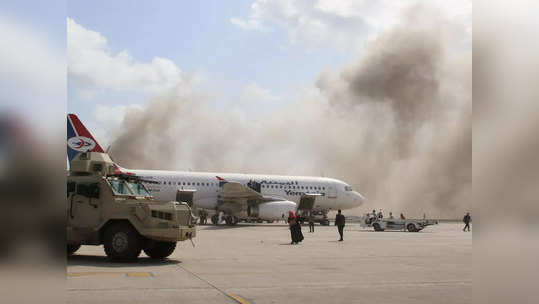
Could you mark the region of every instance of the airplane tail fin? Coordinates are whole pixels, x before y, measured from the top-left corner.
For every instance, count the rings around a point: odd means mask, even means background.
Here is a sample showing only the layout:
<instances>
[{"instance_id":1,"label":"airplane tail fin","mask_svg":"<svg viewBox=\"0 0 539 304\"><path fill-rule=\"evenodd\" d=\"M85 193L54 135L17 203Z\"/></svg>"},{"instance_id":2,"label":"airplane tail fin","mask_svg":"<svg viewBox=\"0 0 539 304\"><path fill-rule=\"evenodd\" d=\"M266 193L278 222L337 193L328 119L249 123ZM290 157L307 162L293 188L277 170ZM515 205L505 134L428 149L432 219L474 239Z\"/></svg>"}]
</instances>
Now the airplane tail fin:
<instances>
[{"instance_id":1,"label":"airplane tail fin","mask_svg":"<svg viewBox=\"0 0 539 304\"><path fill-rule=\"evenodd\" d=\"M104 151L100 145L86 128L75 114L67 114L67 154L69 162L80 152L99 152L104 153Z\"/></svg>"}]
</instances>

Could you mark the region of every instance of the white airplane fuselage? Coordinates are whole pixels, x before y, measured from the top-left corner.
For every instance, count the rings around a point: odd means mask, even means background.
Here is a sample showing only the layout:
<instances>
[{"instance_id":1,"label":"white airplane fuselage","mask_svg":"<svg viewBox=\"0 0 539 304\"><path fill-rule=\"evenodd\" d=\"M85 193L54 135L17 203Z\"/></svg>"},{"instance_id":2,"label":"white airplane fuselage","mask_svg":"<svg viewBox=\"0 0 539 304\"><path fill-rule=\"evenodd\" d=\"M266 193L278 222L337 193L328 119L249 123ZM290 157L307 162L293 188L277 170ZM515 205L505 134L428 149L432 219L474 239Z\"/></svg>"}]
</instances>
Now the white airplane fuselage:
<instances>
[{"instance_id":1,"label":"white airplane fuselage","mask_svg":"<svg viewBox=\"0 0 539 304\"><path fill-rule=\"evenodd\" d=\"M260 193L265 196L275 196L298 204L302 194L320 194L316 199L313 210L327 210L348 209L360 206L365 199L359 192L352 190L350 186L343 182L336 179L321 177L289 176L246 174L212 173L188 172L149 170L127 170L146 180L153 181L146 184L153 197L162 200L175 200L177 190L195 190L193 201L195 207L206 209L219 210L220 183L224 183L220 178L228 182L237 182L247 186L250 180L260 183Z\"/></svg>"}]
</instances>

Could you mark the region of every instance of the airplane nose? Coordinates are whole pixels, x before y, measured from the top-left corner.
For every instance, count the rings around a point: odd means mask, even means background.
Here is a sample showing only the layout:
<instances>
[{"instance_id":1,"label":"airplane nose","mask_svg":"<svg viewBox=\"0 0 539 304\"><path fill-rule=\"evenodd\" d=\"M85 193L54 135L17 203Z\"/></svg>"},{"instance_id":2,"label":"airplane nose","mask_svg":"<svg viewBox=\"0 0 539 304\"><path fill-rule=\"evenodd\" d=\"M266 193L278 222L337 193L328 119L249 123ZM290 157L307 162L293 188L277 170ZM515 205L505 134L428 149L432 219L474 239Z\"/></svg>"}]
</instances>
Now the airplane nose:
<instances>
[{"instance_id":1,"label":"airplane nose","mask_svg":"<svg viewBox=\"0 0 539 304\"><path fill-rule=\"evenodd\" d=\"M357 192L355 192L356 194L355 202L357 206L361 205L362 204L366 201L366 199L361 193Z\"/></svg>"}]
</instances>

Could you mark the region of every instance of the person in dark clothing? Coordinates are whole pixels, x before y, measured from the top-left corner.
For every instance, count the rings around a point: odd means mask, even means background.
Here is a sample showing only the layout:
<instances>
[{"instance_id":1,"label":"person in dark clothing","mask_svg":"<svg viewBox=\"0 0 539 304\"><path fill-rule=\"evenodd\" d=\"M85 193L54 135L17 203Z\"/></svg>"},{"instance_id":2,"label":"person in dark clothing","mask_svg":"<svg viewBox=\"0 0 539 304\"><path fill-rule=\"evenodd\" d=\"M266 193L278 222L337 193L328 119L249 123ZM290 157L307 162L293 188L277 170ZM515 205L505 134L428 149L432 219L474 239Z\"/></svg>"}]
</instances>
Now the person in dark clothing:
<instances>
[{"instance_id":1,"label":"person in dark clothing","mask_svg":"<svg viewBox=\"0 0 539 304\"><path fill-rule=\"evenodd\" d=\"M345 224L345 219L344 214L343 216L340 209L339 209L335 219L335 226L337 226L340 237L339 241L343 241L343 232Z\"/></svg>"},{"instance_id":2,"label":"person in dark clothing","mask_svg":"<svg viewBox=\"0 0 539 304\"><path fill-rule=\"evenodd\" d=\"M311 231L308 231L314 233L314 222L312 214L309 214L309 230Z\"/></svg>"},{"instance_id":3,"label":"person in dark clothing","mask_svg":"<svg viewBox=\"0 0 539 304\"><path fill-rule=\"evenodd\" d=\"M207 217L206 212L202 211L202 213L201 211L199 215L200 217L200 223L201 225L205 225L207 222Z\"/></svg>"},{"instance_id":4,"label":"person in dark clothing","mask_svg":"<svg viewBox=\"0 0 539 304\"><path fill-rule=\"evenodd\" d=\"M298 221L296 215L293 211L289 211L289 215L288 220L289 226L291 233L291 244L297 244L303 240L304 238L301 231L301 226Z\"/></svg>"},{"instance_id":5,"label":"person in dark clothing","mask_svg":"<svg viewBox=\"0 0 539 304\"><path fill-rule=\"evenodd\" d=\"M465 224L464 229L463 227L463 231L466 231L467 228L467 231L470 231L470 227L471 217L469 212L467 212L463 219L463 221Z\"/></svg>"}]
</instances>

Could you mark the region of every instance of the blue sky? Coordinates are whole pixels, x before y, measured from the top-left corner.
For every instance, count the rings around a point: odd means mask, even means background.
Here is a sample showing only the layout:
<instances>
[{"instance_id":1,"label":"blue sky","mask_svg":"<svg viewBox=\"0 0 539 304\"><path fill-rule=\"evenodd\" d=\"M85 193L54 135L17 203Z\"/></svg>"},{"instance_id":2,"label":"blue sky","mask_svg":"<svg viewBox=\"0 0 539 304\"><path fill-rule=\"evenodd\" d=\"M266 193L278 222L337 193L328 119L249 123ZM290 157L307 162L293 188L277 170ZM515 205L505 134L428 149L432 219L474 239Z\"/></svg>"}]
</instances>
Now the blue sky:
<instances>
[{"instance_id":1,"label":"blue sky","mask_svg":"<svg viewBox=\"0 0 539 304\"><path fill-rule=\"evenodd\" d=\"M145 69L158 74L152 86L160 86L159 81L169 84L175 80L174 68L181 72L181 76L195 74L198 86L211 93L211 102L216 106L231 104L242 98L257 102L257 98L267 98L273 107L286 107L302 88L314 88L318 75L327 70L340 71L342 67L360 58L365 42L394 25L403 8L417 2L413 0L368 2L349 0L307 0L287 1L283 0L201 1L74 1L63 1L22 1L4 2L0 7L5 45L3 57L6 68L1 76L7 88L33 86L33 90L6 90L15 108L24 101L34 105L64 104L67 79L67 111L77 113L92 127L98 128L104 123L96 118L98 109L147 104L151 97L163 93L155 89L143 89ZM65 49L71 38L66 36L66 18L74 21L84 31L92 32L106 41L100 45L88 45L84 40L78 43L79 51L91 50L103 53L100 58L72 56L69 61L70 48ZM463 32L469 31L464 40L471 39L471 2L464 0L449 3L434 0L445 13L444 17L461 24ZM105 68L111 64L106 60L118 62L124 53L128 54L123 73L129 73L133 67L142 66L135 82L117 78L107 80L103 73L94 73L92 66ZM165 59L165 68L173 75L161 74L163 66L152 62L157 58ZM77 64L86 64L84 68L75 71L72 67ZM6 42L7 36L26 38ZM18 71L15 78L10 70Z\"/></svg>"},{"instance_id":2,"label":"blue sky","mask_svg":"<svg viewBox=\"0 0 539 304\"><path fill-rule=\"evenodd\" d=\"M300 46L289 46L285 30L277 28L271 32L264 33L240 30L230 22L230 18L248 16L252 1L160 1L138 2L136 6L130 1L69 1L68 16L87 28L101 33L107 38L112 52L118 52L127 49L136 58L141 61L148 61L157 56L169 58L185 70L201 72L226 87L235 87L250 81L265 83L272 89L283 90L289 87L291 83L310 81L324 66L334 66L353 57L329 48L318 50L308 50Z\"/></svg>"}]
</instances>

